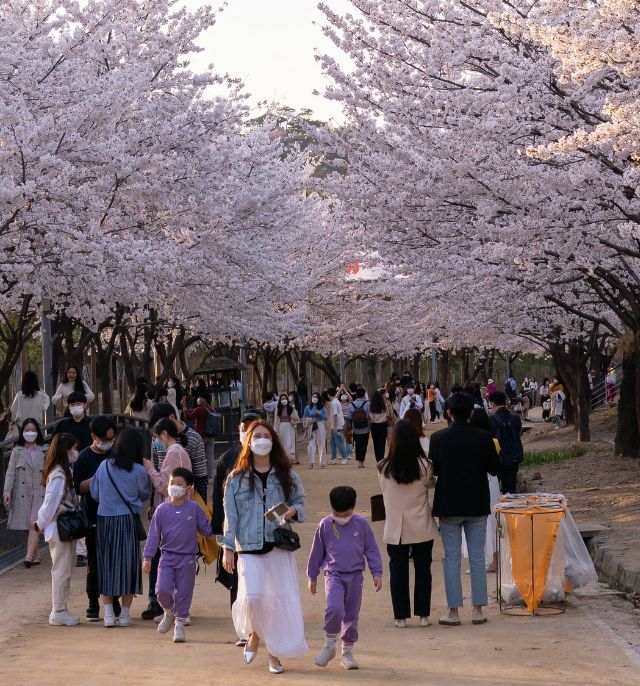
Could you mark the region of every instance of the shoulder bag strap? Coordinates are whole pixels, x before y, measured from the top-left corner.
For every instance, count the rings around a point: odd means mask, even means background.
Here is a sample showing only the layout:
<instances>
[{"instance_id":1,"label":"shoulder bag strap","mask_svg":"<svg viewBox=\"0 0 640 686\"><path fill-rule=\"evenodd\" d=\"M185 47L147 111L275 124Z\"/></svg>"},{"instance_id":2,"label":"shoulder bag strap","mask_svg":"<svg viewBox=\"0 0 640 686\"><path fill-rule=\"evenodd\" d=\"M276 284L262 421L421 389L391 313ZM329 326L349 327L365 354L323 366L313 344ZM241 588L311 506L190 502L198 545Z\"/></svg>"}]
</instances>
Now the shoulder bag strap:
<instances>
[{"instance_id":1,"label":"shoulder bag strap","mask_svg":"<svg viewBox=\"0 0 640 686\"><path fill-rule=\"evenodd\" d=\"M134 517L136 514L128 501L124 497L118 488L114 480L113 479L109 469L108 460L106 463L106 470L110 480L114 488L118 494L121 499Z\"/></svg>"}]
</instances>

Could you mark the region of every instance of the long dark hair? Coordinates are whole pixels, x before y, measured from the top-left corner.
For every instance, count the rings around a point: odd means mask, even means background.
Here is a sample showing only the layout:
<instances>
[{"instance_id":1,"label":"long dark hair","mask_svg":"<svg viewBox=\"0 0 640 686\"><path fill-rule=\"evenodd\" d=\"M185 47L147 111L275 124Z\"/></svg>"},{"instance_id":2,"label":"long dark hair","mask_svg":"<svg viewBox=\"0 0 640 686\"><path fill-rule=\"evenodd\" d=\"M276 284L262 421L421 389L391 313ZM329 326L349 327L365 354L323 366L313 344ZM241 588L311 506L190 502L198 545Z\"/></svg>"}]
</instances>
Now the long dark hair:
<instances>
[{"instance_id":1,"label":"long dark hair","mask_svg":"<svg viewBox=\"0 0 640 686\"><path fill-rule=\"evenodd\" d=\"M491 433L491 426L489 418L487 412L482 408L478 407L474 407L473 411L469 420L470 425L483 430L487 431Z\"/></svg>"},{"instance_id":2,"label":"long dark hair","mask_svg":"<svg viewBox=\"0 0 640 686\"><path fill-rule=\"evenodd\" d=\"M308 406L311 408L315 408L319 410L323 409L324 405L321 394L317 392L314 392L311 397ZM318 397L318 402L313 404L312 400L313 395L317 395Z\"/></svg>"},{"instance_id":3,"label":"long dark hair","mask_svg":"<svg viewBox=\"0 0 640 686\"><path fill-rule=\"evenodd\" d=\"M281 485L287 502L294 489L294 483L291 474L291 462L283 448L278 435L270 424L260 418L251 423L247 429L247 435L243 446L238 457L234 468L226 479L230 479L236 474L246 475L251 480L254 487L256 482L253 454L251 447L251 441L253 433L260 426L267 428L271 436L273 444L270 456L270 462Z\"/></svg>"},{"instance_id":4,"label":"long dark hair","mask_svg":"<svg viewBox=\"0 0 640 686\"><path fill-rule=\"evenodd\" d=\"M153 427L153 431L154 435L158 436L163 432L165 432L184 447L188 446L188 438L185 433L180 433L174 421L168 417L166 417L159 420Z\"/></svg>"},{"instance_id":5,"label":"long dark hair","mask_svg":"<svg viewBox=\"0 0 640 686\"><path fill-rule=\"evenodd\" d=\"M370 403L370 412L377 414L386 413L386 407L382 393L377 389L372 395Z\"/></svg>"},{"instance_id":6,"label":"long dark hair","mask_svg":"<svg viewBox=\"0 0 640 686\"><path fill-rule=\"evenodd\" d=\"M28 424L34 424L37 433L36 444L41 445L45 443L41 428L38 421L34 418L28 418L23 421L19 431L19 436L16 442L17 445L23 446L27 443L23 436L25 428Z\"/></svg>"},{"instance_id":7,"label":"long dark hair","mask_svg":"<svg viewBox=\"0 0 640 686\"><path fill-rule=\"evenodd\" d=\"M24 397L34 397L40 389L37 375L32 371L26 371L22 378L21 387L21 391Z\"/></svg>"},{"instance_id":8,"label":"long dark hair","mask_svg":"<svg viewBox=\"0 0 640 686\"><path fill-rule=\"evenodd\" d=\"M422 413L416 407L412 407L406 411L404 415L404 419L410 422L416 430L418 434L418 438L424 436L423 426L423 422Z\"/></svg>"},{"instance_id":9,"label":"long dark hair","mask_svg":"<svg viewBox=\"0 0 640 686\"><path fill-rule=\"evenodd\" d=\"M76 391L84 394L85 392L83 380L80 370L77 365L73 364L67 366L65 373L64 382L69 382L68 375L69 370L74 369L76 372L76 377L74 381L74 391Z\"/></svg>"},{"instance_id":10,"label":"long dark hair","mask_svg":"<svg viewBox=\"0 0 640 686\"><path fill-rule=\"evenodd\" d=\"M424 466L421 461L428 460L420 443L418 434L414 426L410 421L403 419L396 423L392 432L389 452L386 458L379 463L378 468L385 477L394 479L398 484L410 484L420 479L424 473Z\"/></svg>"},{"instance_id":11,"label":"long dark hair","mask_svg":"<svg viewBox=\"0 0 640 686\"><path fill-rule=\"evenodd\" d=\"M285 396L287 399L287 415L290 416L291 414L291 401L288 400L288 393L281 393L278 397L278 401L276 413L280 418L285 407L282 403L282 396ZM295 404L294 407L295 410Z\"/></svg>"},{"instance_id":12,"label":"long dark hair","mask_svg":"<svg viewBox=\"0 0 640 686\"><path fill-rule=\"evenodd\" d=\"M130 426L126 426L120 432L116 438L112 450L111 462L116 466L128 472L132 471L134 464L142 464L144 449L144 445L142 433Z\"/></svg>"},{"instance_id":13,"label":"long dark hair","mask_svg":"<svg viewBox=\"0 0 640 686\"><path fill-rule=\"evenodd\" d=\"M136 381L136 386L134 394L131 399L129 403L130 406L133 411L138 412L143 410L146 398L147 388L147 383L143 380L140 379Z\"/></svg>"},{"instance_id":14,"label":"long dark hair","mask_svg":"<svg viewBox=\"0 0 640 686\"><path fill-rule=\"evenodd\" d=\"M49 474L53 471L56 466L61 466L65 474L67 486L71 490L73 487L72 475L68 455L68 451L79 443L76 437L68 433L63 433L54 435L47 453L41 479L41 485L46 486Z\"/></svg>"}]
</instances>

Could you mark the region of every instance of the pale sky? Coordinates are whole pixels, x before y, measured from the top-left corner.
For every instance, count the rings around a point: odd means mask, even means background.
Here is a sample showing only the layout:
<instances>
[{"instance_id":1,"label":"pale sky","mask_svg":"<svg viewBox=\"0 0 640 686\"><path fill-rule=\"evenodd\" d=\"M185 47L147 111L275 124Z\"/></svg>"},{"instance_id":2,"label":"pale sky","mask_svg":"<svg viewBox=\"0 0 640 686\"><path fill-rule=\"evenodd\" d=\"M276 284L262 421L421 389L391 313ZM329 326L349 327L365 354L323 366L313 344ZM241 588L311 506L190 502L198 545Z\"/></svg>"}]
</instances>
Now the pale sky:
<instances>
[{"instance_id":1,"label":"pale sky","mask_svg":"<svg viewBox=\"0 0 640 686\"><path fill-rule=\"evenodd\" d=\"M310 108L320 119L340 118L340 106L312 93L315 89L323 94L327 82L314 58L314 49L337 56L339 52L322 33L319 25L324 19L317 7L318 0L228 0L228 6L219 16L218 22L200 41L205 50L193 60L194 67L200 70L210 63L214 64L216 73L228 73L243 80L254 102L266 100L279 102L295 109ZM333 9L343 12L353 8L347 0L324 0ZM213 0L186 0L187 5L195 7L207 4L220 5Z\"/></svg>"}]
</instances>

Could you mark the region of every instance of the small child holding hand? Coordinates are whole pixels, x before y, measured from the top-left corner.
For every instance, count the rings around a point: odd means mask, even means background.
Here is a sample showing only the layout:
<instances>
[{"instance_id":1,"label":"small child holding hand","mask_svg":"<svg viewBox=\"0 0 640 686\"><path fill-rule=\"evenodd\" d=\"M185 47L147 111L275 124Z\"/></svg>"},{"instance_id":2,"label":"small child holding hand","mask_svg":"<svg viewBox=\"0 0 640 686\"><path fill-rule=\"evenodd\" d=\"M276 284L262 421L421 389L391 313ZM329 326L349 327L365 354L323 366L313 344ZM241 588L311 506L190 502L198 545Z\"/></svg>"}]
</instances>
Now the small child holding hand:
<instances>
[{"instance_id":1,"label":"small child holding hand","mask_svg":"<svg viewBox=\"0 0 640 686\"><path fill-rule=\"evenodd\" d=\"M342 653L341 664L346 669L358 669L358 664L353 656L352 649L358 638L358 619L361 605L365 559L368 563L376 591L382 588L382 561L371 526L364 517L353 514L357 496L356 491L348 486L339 486L331 490L329 498L333 513L321 521L315 533L307 569L309 591L315 595L317 591L317 578L321 568L324 572L327 607L325 613L325 646L315 660L317 666L325 667L336 655L336 642L339 633L342 640Z\"/></svg>"},{"instance_id":2,"label":"small child holding hand","mask_svg":"<svg viewBox=\"0 0 640 686\"><path fill-rule=\"evenodd\" d=\"M176 467L171 472L168 488L169 499L157 506L153 516L144 549L143 571L148 574L151 569L151 561L160 546L161 552L156 587L158 601L164 610L164 614L158 626L158 633L165 633L169 631L175 619L173 642L185 642L184 624L188 617L195 584L196 566L196 555L198 551L197 536L198 532L207 537L213 537L211 524L201 507L195 502L187 499L188 494L193 491L194 477L191 471L182 467Z\"/></svg>"}]
</instances>

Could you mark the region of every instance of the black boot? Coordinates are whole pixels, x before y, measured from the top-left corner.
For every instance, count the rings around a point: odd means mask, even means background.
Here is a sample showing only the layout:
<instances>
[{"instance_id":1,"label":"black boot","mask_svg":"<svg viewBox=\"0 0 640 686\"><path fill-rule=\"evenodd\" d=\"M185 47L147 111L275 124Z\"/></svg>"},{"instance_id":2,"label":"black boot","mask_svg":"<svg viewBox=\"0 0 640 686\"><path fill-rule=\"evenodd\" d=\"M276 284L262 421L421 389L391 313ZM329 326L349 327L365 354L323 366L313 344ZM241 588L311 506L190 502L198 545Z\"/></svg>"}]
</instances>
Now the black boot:
<instances>
[{"instance_id":1,"label":"black boot","mask_svg":"<svg viewBox=\"0 0 640 686\"><path fill-rule=\"evenodd\" d=\"M157 601L154 599L149 601L148 607L142 612L141 616L143 620L151 620L158 616L163 615L164 611Z\"/></svg>"}]
</instances>

